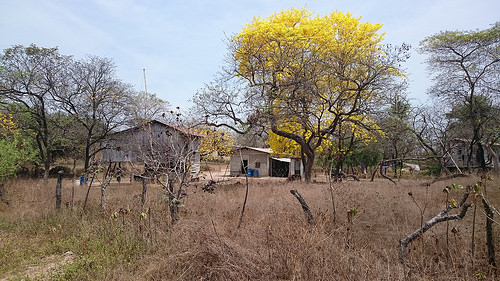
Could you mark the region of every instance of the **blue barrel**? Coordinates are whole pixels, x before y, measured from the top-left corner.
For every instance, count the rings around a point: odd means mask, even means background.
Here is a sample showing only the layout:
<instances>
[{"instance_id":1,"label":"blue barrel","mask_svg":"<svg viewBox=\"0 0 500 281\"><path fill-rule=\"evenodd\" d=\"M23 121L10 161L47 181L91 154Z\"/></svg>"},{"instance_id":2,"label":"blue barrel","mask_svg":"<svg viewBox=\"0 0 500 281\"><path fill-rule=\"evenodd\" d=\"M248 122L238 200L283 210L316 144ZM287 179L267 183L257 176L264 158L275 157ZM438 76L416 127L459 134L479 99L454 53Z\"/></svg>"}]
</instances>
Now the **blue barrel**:
<instances>
[{"instance_id":1,"label":"blue barrel","mask_svg":"<svg viewBox=\"0 0 500 281\"><path fill-rule=\"evenodd\" d=\"M248 169L247 172L248 177L252 177L253 171L252 169Z\"/></svg>"},{"instance_id":2,"label":"blue barrel","mask_svg":"<svg viewBox=\"0 0 500 281\"><path fill-rule=\"evenodd\" d=\"M85 180L85 177L83 176L81 176L80 179L80 185L84 185L83 184Z\"/></svg>"},{"instance_id":3,"label":"blue barrel","mask_svg":"<svg viewBox=\"0 0 500 281\"><path fill-rule=\"evenodd\" d=\"M258 170L253 170L253 177L258 177L259 175L259 174Z\"/></svg>"}]
</instances>

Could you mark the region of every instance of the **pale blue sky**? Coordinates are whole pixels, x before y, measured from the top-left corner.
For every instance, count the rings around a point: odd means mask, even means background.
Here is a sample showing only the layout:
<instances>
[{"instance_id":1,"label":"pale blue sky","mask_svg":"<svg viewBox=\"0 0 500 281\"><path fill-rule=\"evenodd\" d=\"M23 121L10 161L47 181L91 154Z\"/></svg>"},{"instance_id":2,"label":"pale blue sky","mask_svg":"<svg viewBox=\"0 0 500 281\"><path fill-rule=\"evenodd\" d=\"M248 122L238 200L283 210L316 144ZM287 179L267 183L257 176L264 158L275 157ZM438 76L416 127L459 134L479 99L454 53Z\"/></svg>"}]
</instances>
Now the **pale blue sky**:
<instances>
[{"instance_id":1,"label":"pale blue sky","mask_svg":"<svg viewBox=\"0 0 500 281\"><path fill-rule=\"evenodd\" d=\"M291 0L262 0L244 1L230 0L194 1L152 0L0 0L0 47L1 51L16 44L29 45L33 43L41 47L59 47L60 53L81 58L88 54L111 58L117 64L117 76L123 81L131 84L138 90L144 90L143 69L146 69L148 92L154 93L174 106L190 107L189 100L197 90L210 81L223 63L227 49L224 41L226 37L237 33L256 16L267 17L284 9L305 7L315 14L323 15L336 11L349 12L365 21L384 24L382 31L386 33L386 42L399 45L404 42L413 45L412 56L406 65L410 81L410 98L419 104L426 101L425 91L431 85L424 64L425 57L415 51L419 41L442 30L466 30L485 29L500 19L500 0L423 0L419 1L393 0L374 1L366 0L309 1Z\"/></svg>"}]
</instances>

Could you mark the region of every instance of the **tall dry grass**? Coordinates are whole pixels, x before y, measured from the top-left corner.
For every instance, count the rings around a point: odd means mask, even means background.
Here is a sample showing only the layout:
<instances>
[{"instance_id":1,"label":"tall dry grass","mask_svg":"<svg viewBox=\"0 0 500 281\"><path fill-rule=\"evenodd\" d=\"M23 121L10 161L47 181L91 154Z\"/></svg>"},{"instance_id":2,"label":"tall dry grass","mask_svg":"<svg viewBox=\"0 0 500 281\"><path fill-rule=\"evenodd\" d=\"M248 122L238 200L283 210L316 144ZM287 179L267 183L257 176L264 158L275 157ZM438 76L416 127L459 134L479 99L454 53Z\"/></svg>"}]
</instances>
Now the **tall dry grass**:
<instances>
[{"instance_id":1,"label":"tall dry grass","mask_svg":"<svg viewBox=\"0 0 500 281\"><path fill-rule=\"evenodd\" d=\"M98 187L91 190L89 211L81 211L81 207L86 191L83 187L76 187L74 208L70 206L58 213L54 212L55 181L45 186L39 181L15 181L7 188L11 206L1 206L1 219L6 230L0 231L0 249L21 239L33 239L38 236L37 244L54 243L51 234L25 233L23 238L15 237L24 227L13 227L15 220L27 225L34 224L33 220L57 221L48 225L66 225L79 233L69 231L58 238L70 241L44 254L63 253L70 250L78 256L73 263L64 267L56 278L127 280L478 280L482 277L495 281L494 272L487 264L484 233L485 217L478 208L475 257L470 255L472 213L470 209L464 220L449 222L449 229L457 229L456 233L448 233L450 255L447 255L445 222L437 225L411 244L404 263L398 260L399 240L420 227L421 213L418 207L426 206L423 215L424 223L445 207L446 196L442 192L444 186L455 182L465 185L475 184L478 178L437 183L425 188L420 180L407 179L395 185L386 180L337 183L333 185L337 219L334 225L330 188L327 182L306 184L302 182L287 182L283 180L251 179L248 202L241 227L237 228L245 191L244 179L234 179L218 186L214 194L205 193L201 189L203 182L193 184L187 191L188 195L181 210L181 218L175 225L171 224L167 205L161 198L162 189L149 184L147 209L141 209L140 200L133 197L142 190L141 184L114 184L108 189L109 199L108 209L102 212L98 207L100 196ZM313 212L315 224L309 225L299 203L289 192L296 188L304 198ZM498 208L500 195L499 182L488 182L488 195L492 204ZM84 247L93 240L112 244L109 248L110 254L101 253L94 247ZM8 261L0 265L5 275L12 276L12 270L22 275L23 269ZM67 181L63 187L63 202L70 202L71 182ZM99 270L90 269L88 259L103 265ZM352 222L348 221L347 212L354 209L358 211ZM458 201L465 190L449 194ZM109 240L103 239L102 235L115 237ZM34 254L34 261L43 255ZM93 228L101 228L97 234ZM127 258L127 252L135 256ZM496 246L500 246L497 235ZM21 249L28 247L21 243Z\"/></svg>"}]
</instances>

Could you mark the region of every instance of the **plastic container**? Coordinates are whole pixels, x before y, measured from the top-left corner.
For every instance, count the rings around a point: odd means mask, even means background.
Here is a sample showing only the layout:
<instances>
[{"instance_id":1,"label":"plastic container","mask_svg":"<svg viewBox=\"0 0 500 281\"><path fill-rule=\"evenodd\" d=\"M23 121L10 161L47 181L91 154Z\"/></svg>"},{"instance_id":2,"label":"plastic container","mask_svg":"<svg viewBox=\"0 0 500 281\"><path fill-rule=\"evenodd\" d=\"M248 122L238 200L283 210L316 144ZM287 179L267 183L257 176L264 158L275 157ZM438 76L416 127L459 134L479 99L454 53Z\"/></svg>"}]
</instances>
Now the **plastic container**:
<instances>
[{"instance_id":1,"label":"plastic container","mask_svg":"<svg viewBox=\"0 0 500 281\"><path fill-rule=\"evenodd\" d=\"M258 170L253 170L253 177L258 177L259 175L259 174Z\"/></svg>"},{"instance_id":2,"label":"plastic container","mask_svg":"<svg viewBox=\"0 0 500 281\"><path fill-rule=\"evenodd\" d=\"M247 171L247 175L248 177L252 177L253 171L252 169L248 169Z\"/></svg>"}]
</instances>

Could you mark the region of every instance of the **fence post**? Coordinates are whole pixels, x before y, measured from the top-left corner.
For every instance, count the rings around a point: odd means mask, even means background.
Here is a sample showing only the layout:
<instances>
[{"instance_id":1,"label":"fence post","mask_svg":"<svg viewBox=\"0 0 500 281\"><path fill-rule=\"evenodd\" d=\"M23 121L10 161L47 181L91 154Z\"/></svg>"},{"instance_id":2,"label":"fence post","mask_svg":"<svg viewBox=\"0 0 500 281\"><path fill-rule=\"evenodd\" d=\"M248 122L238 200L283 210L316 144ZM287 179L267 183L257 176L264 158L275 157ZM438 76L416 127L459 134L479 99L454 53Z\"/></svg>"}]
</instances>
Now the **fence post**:
<instances>
[{"instance_id":1,"label":"fence post","mask_svg":"<svg viewBox=\"0 0 500 281\"><path fill-rule=\"evenodd\" d=\"M61 194L62 182L63 170L60 170L58 173L58 177L56 187L56 209L61 209Z\"/></svg>"},{"instance_id":2,"label":"fence post","mask_svg":"<svg viewBox=\"0 0 500 281\"><path fill-rule=\"evenodd\" d=\"M142 179L142 190L141 203L143 210L146 202L147 186L147 181L146 176L143 176Z\"/></svg>"}]
</instances>

